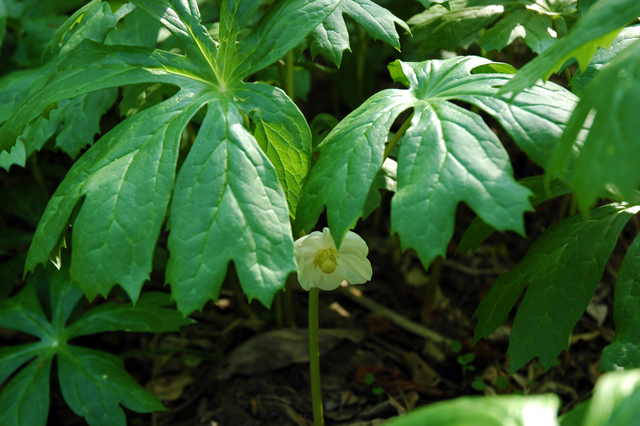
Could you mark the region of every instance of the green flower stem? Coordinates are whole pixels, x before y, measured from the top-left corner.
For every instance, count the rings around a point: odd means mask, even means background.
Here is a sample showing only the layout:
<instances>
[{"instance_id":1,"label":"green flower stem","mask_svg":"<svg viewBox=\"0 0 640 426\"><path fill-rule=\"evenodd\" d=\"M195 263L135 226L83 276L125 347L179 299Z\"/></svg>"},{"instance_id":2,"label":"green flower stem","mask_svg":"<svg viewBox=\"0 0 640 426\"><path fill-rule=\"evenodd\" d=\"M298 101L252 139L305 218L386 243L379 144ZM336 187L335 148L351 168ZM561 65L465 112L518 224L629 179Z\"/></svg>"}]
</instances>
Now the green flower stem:
<instances>
[{"instance_id":1,"label":"green flower stem","mask_svg":"<svg viewBox=\"0 0 640 426\"><path fill-rule=\"evenodd\" d=\"M406 120L402 125L400 129L396 133L385 149L383 157L383 161L388 157L395 146L400 139L405 133L410 125L413 114L413 112Z\"/></svg>"},{"instance_id":2,"label":"green flower stem","mask_svg":"<svg viewBox=\"0 0 640 426\"><path fill-rule=\"evenodd\" d=\"M310 372L312 399L314 426L324 426L323 408L321 391L319 353L318 324L319 288L311 288L309 291L309 342L310 368Z\"/></svg>"}]
</instances>

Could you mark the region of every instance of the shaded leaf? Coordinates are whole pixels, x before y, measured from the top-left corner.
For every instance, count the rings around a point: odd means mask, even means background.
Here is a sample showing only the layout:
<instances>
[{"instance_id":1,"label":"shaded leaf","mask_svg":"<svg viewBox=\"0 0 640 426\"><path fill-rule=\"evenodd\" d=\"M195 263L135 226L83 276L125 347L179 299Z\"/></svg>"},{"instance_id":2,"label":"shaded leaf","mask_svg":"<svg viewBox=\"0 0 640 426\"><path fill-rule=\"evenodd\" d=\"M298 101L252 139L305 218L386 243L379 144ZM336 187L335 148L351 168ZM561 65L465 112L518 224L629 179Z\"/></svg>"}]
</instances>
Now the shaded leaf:
<instances>
[{"instance_id":1,"label":"shaded leaf","mask_svg":"<svg viewBox=\"0 0 640 426\"><path fill-rule=\"evenodd\" d=\"M555 197L569 193L570 191L562 181L554 180L545 184L545 176L533 176L535 177L526 178L519 180L518 183L529 189L533 195L530 199L531 205L534 207L543 202ZM469 249L473 254L483 242L492 234L497 230L483 222L480 218L476 217L472 222L463 235L461 240L457 247L457 252L466 253Z\"/></svg>"},{"instance_id":2,"label":"shaded leaf","mask_svg":"<svg viewBox=\"0 0 640 426\"><path fill-rule=\"evenodd\" d=\"M32 425L37 426L46 424L49 408L49 394L50 390L49 381L52 359L51 355L43 359L37 358L19 372L3 390L0 394L0 424L10 426ZM2 360L2 354L3 348L0 352L0 360Z\"/></svg>"},{"instance_id":3,"label":"shaded leaf","mask_svg":"<svg viewBox=\"0 0 640 426\"><path fill-rule=\"evenodd\" d=\"M4 189L0 193L0 211L8 215L12 215L23 220L29 224L35 226L38 222L45 208L48 198L46 190L37 182L21 182Z\"/></svg>"},{"instance_id":4,"label":"shaded leaf","mask_svg":"<svg viewBox=\"0 0 640 426\"><path fill-rule=\"evenodd\" d=\"M530 248L522 261L512 270L498 278L478 307L474 315L479 319L474 336L474 341L485 338L505 320L527 284L528 289L516 315L512 330L508 352L510 356L510 372L514 372L537 355L546 371L559 353L568 346L570 335L576 323L588 306L621 230L627 222L640 208L611 204L592 211L588 219L580 215L572 216L554 224L541 235Z\"/></svg>"},{"instance_id":5,"label":"shaded leaf","mask_svg":"<svg viewBox=\"0 0 640 426\"><path fill-rule=\"evenodd\" d=\"M164 409L159 401L149 392L145 390L126 372L120 359L107 353L68 345L67 341L71 338L92 333L121 330L162 332L178 330L180 326L192 322L175 311L163 308L170 300L167 294L148 293L140 299L139 306L134 309L131 303L119 304L107 303L91 310L71 325L67 326L71 314L82 297L82 290L71 281L67 269L57 270L50 265L48 269L40 268L29 276L28 284L13 298L0 301L0 327L22 331L40 337L40 341L19 346L8 346L0 349L0 384L7 380L11 374L27 362L33 360L10 380L0 395L0 418L3 426L42 426L46 424L49 406L49 374L53 357L57 355L58 375L63 396L74 412L83 417L91 426L104 425L125 426L127 421L119 404L138 412L146 412ZM36 293L36 285L41 285L50 306L46 310L52 316L48 319Z\"/></svg>"},{"instance_id":6,"label":"shaded leaf","mask_svg":"<svg viewBox=\"0 0 640 426\"><path fill-rule=\"evenodd\" d=\"M126 417L120 405L136 412L162 411L166 410L156 397L148 391L144 389L125 371L123 361L117 357L100 351L68 345L58 352L58 373L63 397L71 409L78 415L84 417L89 425L126 425Z\"/></svg>"},{"instance_id":7,"label":"shaded leaf","mask_svg":"<svg viewBox=\"0 0 640 426\"><path fill-rule=\"evenodd\" d=\"M613 312L616 329L615 340L603 350L601 361L600 370L613 371L621 369L640 368L640 330L637 326L640 315L640 238L636 238L629 248L616 278Z\"/></svg>"}]
</instances>

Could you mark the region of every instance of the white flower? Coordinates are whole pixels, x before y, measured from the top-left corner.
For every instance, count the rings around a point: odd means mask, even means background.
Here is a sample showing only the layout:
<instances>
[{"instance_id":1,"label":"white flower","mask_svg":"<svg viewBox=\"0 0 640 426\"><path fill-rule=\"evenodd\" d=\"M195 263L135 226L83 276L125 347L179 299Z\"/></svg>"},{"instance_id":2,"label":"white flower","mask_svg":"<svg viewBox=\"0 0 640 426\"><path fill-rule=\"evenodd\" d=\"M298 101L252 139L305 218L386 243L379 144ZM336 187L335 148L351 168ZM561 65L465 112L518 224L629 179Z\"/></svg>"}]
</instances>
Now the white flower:
<instances>
[{"instance_id":1,"label":"white flower","mask_svg":"<svg viewBox=\"0 0 640 426\"><path fill-rule=\"evenodd\" d=\"M315 231L295 241L296 260L298 268L298 281L306 291L313 287L317 287L323 290L332 290L336 288L345 280L352 284L361 284L372 279L372 270L370 262L366 257L368 253L368 248L364 240L353 232L349 231L343 240L341 247L337 250L329 229L325 227L322 232Z\"/></svg>"}]
</instances>

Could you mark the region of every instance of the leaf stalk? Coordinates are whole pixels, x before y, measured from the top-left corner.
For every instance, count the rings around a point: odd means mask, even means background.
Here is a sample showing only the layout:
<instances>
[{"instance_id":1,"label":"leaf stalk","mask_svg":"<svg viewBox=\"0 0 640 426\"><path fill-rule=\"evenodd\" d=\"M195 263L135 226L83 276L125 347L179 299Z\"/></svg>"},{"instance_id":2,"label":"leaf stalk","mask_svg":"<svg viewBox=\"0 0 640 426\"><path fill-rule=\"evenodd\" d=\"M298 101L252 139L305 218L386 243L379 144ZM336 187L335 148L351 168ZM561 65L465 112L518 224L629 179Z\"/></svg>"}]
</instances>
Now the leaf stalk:
<instances>
[{"instance_id":1,"label":"leaf stalk","mask_svg":"<svg viewBox=\"0 0 640 426\"><path fill-rule=\"evenodd\" d=\"M388 157L395 146L405 133L409 126L410 126L412 117L413 117L413 112L406 120L402 125L398 131L386 147L383 156L383 162Z\"/></svg>"}]
</instances>

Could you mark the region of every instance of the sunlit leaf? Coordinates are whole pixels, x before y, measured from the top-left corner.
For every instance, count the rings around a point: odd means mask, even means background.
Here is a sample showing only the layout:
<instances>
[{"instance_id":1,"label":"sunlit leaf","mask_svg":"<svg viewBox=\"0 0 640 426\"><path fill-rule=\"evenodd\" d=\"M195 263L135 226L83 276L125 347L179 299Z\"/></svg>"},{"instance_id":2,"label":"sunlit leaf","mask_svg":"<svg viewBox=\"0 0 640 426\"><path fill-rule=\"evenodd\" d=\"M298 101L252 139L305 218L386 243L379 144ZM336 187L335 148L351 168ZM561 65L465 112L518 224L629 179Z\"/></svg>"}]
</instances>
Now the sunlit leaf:
<instances>
[{"instance_id":1,"label":"sunlit leaf","mask_svg":"<svg viewBox=\"0 0 640 426\"><path fill-rule=\"evenodd\" d=\"M327 18L309 34L301 46L302 50L310 47L312 57L321 54L331 60L338 68L341 63L343 51L350 50L349 35L343 14L357 22L374 40L381 40L399 50L400 46L399 37L395 27L397 24L409 33L409 26L386 9L369 0L342 0L332 14Z\"/></svg>"},{"instance_id":2,"label":"sunlit leaf","mask_svg":"<svg viewBox=\"0 0 640 426\"><path fill-rule=\"evenodd\" d=\"M640 100L640 40L636 40L605 67L598 72L582 93L582 98L572 115L554 153L548 171L566 181L571 189L575 191L580 209L585 210L593 206L598 198L605 195L605 191L618 192L625 200L631 200L640 182L640 145L638 141L637 123L638 115L636 106ZM583 127L592 121L589 133L583 143L580 133ZM572 153L580 146L577 158Z\"/></svg>"},{"instance_id":3,"label":"sunlit leaf","mask_svg":"<svg viewBox=\"0 0 640 426\"><path fill-rule=\"evenodd\" d=\"M608 47L623 27L640 15L640 3L636 0L598 0L571 29L565 37L539 56L525 65L513 80L508 83L501 89L500 93L512 92L517 93L525 88L530 87L540 79L546 80L553 73L559 70L566 61L572 58L576 58L582 70L586 69L593 55L599 47Z\"/></svg>"},{"instance_id":4,"label":"sunlit leaf","mask_svg":"<svg viewBox=\"0 0 640 426\"><path fill-rule=\"evenodd\" d=\"M399 233L404 248L413 247L426 266L438 255L443 255L453 232L454 215L457 204L462 201L470 205L484 220L500 230L510 229L523 233L522 213L530 208L529 191L515 182L507 155L496 136L479 116L450 102L456 99L476 105L495 117L526 153L538 162L545 165L570 113L575 106L577 98L558 86L551 84L537 86L511 103L504 97L495 97L500 86L511 78L512 74L471 74L473 69L491 62L482 58L467 57L441 61L429 61L418 63L393 62L390 71L395 80L409 86L409 90L386 89L373 96L336 126L319 147L320 156L303 191L296 219L296 232L313 223L326 204L329 227L337 244L361 216L374 179L383 162L384 143L394 119L402 112L413 107L414 112L406 133L400 141L398 160L398 190L392 199L392 230Z\"/></svg>"},{"instance_id":5,"label":"sunlit leaf","mask_svg":"<svg viewBox=\"0 0 640 426\"><path fill-rule=\"evenodd\" d=\"M275 1L244 39L237 43L237 35L260 2L227 2L222 14L219 48L201 23L196 2L184 0L163 1L136 0L132 3L164 25L180 44L184 55L137 46L105 45L94 35L67 49L50 81L15 108L0 130L0 149L11 149L26 126L52 104L98 90L132 84L165 84L180 88L171 98L139 111L105 135L77 161L54 193L36 232L27 261L27 271L48 260L73 214L71 276L91 298L107 294L116 283L121 285L135 301L150 272L156 242L169 207L169 199L174 198L169 219L171 258L167 275L180 309L187 314L207 302L202 294L217 295L229 261L234 260L244 290L268 306L276 290L284 285L285 276L296 269L290 225L310 163L311 135L303 114L280 89L257 83L244 83L242 79L282 57L328 16L337 5L337 0ZM181 133L191 118L201 110L211 117L201 131L217 139L204 141L200 135L176 177ZM217 215L217 200L212 193L224 198L224 215ZM184 184L200 182L203 175L220 177L194 187ZM222 219L228 221L224 229L229 235L216 233ZM208 235L223 239L209 239L206 246L194 244ZM209 270L192 260L205 256ZM206 256L212 249L221 256L215 259ZM223 240L230 250L219 250ZM94 22L86 12L82 20ZM259 177L258 182L246 181L251 177ZM94 13L103 13L106 3Z\"/></svg>"}]
</instances>

